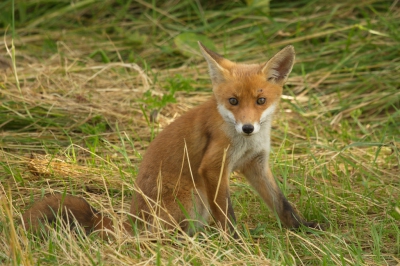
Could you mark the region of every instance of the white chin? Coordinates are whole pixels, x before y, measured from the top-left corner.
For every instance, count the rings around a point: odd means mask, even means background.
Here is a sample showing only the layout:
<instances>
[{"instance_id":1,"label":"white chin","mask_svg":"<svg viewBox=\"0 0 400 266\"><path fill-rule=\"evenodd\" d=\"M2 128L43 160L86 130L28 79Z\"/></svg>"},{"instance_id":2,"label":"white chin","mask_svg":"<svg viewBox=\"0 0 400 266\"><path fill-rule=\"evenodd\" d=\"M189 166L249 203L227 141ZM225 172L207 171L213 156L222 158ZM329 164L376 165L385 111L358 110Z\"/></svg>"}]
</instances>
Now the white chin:
<instances>
[{"instance_id":1,"label":"white chin","mask_svg":"<svg viewBox=\"0 0 400 266\"><path fill-rule=\"evenodd\" d=\"M237 133L244 136L251 136L255 134L257 132L253 132L249 134L244 132L241 130L237 130Z\"/></svg>"}]
</instances>

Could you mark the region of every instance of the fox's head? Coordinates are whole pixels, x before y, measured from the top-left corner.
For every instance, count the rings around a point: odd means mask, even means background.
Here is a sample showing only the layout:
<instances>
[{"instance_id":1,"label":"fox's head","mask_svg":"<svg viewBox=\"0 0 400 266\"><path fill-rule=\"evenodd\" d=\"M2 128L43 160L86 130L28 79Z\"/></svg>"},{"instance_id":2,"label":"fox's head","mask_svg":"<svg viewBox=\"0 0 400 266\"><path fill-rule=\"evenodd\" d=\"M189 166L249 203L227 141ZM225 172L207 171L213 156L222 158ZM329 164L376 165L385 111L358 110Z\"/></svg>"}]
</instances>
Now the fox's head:
<instances>
[{"instance_id":1,"label":"fox's head","mask_svg":"<svg viewBox=\"0 0 400 266\"><path fill-rule=\"evenodd\" d=\"M237 132L242 135L249 136L259 132L263 124L268 125L272 115L276 108L282 93L282 87L291 71L295 60L295 52L293 46L287 46L279 52L267 62L263 64L243 64L235 63L206 48L199 41L200 49L208 64L213 87L213 91L218 104L218 110L226 122L233 123Z\"/></svg>"}]
</instances>

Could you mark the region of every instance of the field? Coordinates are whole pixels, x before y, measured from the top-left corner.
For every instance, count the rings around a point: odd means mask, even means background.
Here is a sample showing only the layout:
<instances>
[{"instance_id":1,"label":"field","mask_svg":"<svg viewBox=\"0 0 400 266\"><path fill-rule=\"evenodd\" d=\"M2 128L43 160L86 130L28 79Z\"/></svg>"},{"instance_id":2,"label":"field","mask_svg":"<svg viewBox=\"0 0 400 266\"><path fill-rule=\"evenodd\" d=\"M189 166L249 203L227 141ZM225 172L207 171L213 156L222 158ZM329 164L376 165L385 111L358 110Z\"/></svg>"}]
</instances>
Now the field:
<instances>
[{"instance_id":1,"label":"field","mask_svg":"<svg viewBox=\"0 0 400 266\"><path fill-rule=\"evenodd\" d=\"M11 265L331 265L400 265L400 5L398 0L277 1L256 0L241 1L171 0L163 1L93 0L59 1L52 0L16 1L4 0L0 4L0 178L0 264ZM57 192L83 196L94 206L114 219L116 224L127 216L134 182L142 157L153 138L178 116L211 97L211 85L205 61L200 55L197 40L231 60L262 63L288 44L295 45L296 63L288 81L272 128L272 169L285 195L307 220L318 221L328 226L325 231L307 230L294 231L283 228L239 172L231 176L231 188L240 239L235 240L212 225L193 237L166 231L158 235L137 234L133 236L117 230L113 239L103 240L96 234L87 236L78 228L71 229L61 224L52 225L44 238L27 232L20 225L21 212L46 193Z\"/></svg>"}]
</instances>

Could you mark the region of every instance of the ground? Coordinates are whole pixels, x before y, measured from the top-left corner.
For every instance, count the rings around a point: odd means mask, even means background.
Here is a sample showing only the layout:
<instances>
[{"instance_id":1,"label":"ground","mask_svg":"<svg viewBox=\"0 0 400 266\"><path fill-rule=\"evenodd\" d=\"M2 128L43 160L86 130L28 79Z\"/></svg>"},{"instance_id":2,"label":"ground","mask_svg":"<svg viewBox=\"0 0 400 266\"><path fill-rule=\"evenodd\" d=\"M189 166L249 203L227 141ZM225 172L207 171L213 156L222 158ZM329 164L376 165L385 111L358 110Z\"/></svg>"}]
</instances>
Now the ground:
<instances>
[{"instance_id":1,"label":"ground","mask_svg":"<svg viewBox=\"0 0 400 266\"><path fill-rule=\"evenodd\" d=\"M61 2L41 1L15 3L14 26L10 16L0 15L0 27L4 37L0 42L0 189L0 262L5 264L42 265L132 264L249 265L281 264L288 265L398 265L400 261L400 79L398 74L400 62L400 10L397 1L297 1L271 2L268 10L264 8L268 1L239 2L201 1L130 2L109 0L101 6L94 1ZM293 44L296 51L296 63L288 82L273 124L271 164L283 191L293 205L309 220L319 221L329 226L325 231L293 231L281 228L276 219L239 173L232 174L231 191L241 239L237 241L212 227L192 238L169 232L156 236L128 236L118 231L113 240L103 241L97 235L84 236L79 230L52 226L48 236L41 238L25 231L19 223L20 215L36 199L49 192L59 192L83 196L94 206L120 221L129 207L132 188L143 155L152 139L178 116L209 98L212 92L206 66L196 45L197 40L231 60L245 62L263 62L286 45ZM0 7L11 14L12 1L5 1Z\"/></svg>"}]
</instances>

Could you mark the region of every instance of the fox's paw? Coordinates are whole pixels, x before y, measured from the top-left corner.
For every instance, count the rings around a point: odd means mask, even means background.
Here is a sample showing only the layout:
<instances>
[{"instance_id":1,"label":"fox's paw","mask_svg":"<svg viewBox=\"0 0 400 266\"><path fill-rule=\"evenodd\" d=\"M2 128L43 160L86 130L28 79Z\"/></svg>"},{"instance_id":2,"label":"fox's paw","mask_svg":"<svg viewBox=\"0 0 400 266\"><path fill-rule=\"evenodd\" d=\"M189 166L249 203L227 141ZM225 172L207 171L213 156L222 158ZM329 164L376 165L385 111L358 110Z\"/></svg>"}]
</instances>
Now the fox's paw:
<instances>
[{"instance_id":1,"label":"fox's paw","mask_svg":"<svg viewBox=\"0 0 400 266\"><path fill-rule=\"evenodd\" d=\"M323 224L316 222L310 222L304 221L302 224L303 226L314 229L324 231L329 227L327 224Z\"/></svg>"}]
</instances>

